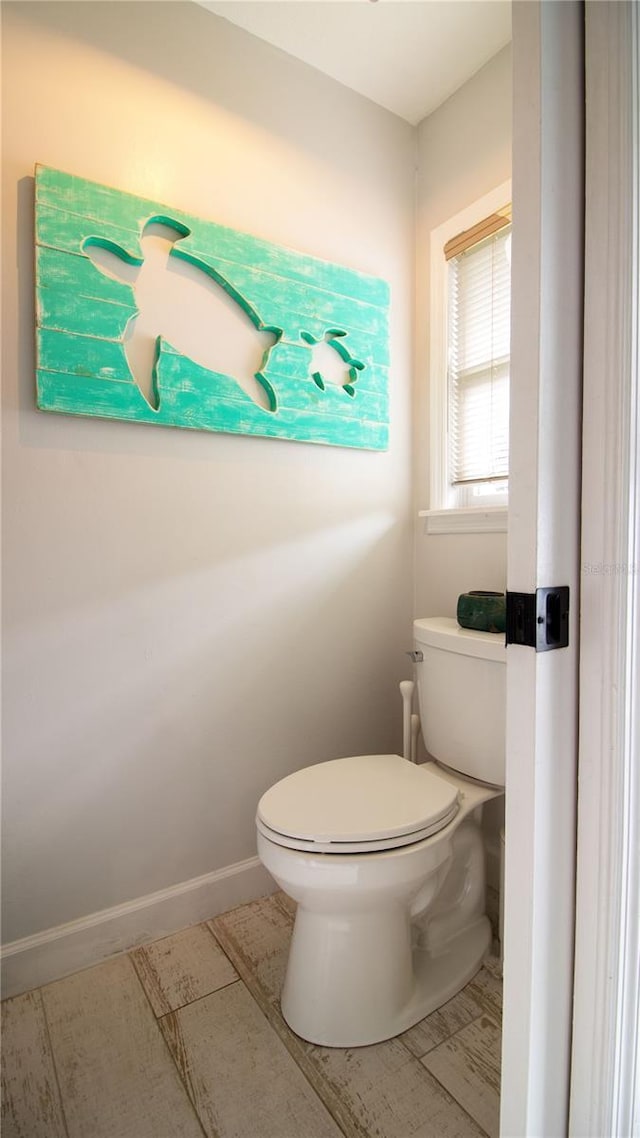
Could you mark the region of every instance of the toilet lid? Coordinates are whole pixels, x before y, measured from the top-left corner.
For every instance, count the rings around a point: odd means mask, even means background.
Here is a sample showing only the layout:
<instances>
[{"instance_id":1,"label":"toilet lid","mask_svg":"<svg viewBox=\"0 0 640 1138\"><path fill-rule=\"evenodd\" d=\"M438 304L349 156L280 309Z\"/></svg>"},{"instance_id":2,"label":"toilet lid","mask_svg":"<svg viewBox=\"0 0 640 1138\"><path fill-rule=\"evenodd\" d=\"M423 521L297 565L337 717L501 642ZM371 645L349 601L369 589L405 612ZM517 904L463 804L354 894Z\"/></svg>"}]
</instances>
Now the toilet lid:
<instances>
[{"instance_id":1,"label":"toilet lid","mask_svg":"<svg viewBox=\"0 0 640 1138\"><path fill-rule=\"evenodd\" d=\"M276 843L300 849L327 849L331 852L355 852L362 849L388 849L418 841L442 829L458 811L458 789L428 766L417 766L396 755L366 755L333 760L305 768L286 777L265 793L259 802L256 821L259 830Z\"/></svg>"}]
</instances>

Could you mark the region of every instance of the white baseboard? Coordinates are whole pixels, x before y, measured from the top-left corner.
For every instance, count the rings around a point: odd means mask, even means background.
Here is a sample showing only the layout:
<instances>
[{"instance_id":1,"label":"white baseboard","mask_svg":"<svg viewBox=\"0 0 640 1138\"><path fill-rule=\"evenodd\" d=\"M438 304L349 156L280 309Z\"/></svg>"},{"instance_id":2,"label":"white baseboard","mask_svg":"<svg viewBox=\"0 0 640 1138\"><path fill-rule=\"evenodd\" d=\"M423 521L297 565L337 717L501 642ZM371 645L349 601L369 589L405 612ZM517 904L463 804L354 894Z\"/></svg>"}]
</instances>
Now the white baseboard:
<instances>
[{"instance_id":1,"label":"white baseboard","mask_svg":"<svg viewBox=\"0 0 640 1138\"><path fill-rule=\"evenodd\" d=\"M256 856L168 888L9 943L2 947L2 999L14 996L98 963L109 957L170 934L275 891L277 887Z\"/></svg>"}]
</instances>

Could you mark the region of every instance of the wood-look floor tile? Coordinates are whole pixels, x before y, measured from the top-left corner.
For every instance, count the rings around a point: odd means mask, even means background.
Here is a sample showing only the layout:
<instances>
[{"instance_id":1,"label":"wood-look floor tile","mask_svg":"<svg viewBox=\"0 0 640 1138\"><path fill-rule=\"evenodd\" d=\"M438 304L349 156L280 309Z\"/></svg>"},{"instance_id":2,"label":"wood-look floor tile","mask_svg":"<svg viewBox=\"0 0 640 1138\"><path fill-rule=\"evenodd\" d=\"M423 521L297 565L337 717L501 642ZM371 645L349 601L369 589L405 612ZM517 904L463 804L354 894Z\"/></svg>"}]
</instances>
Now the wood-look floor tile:
<instances>
[{"instance_id":1,"label":"wood-look floor tile","mask_svg":"<svg viewBox=\"0 0 640 1138\"><path fill-rule=\"evenodd\" d=\"M141 982L157 1017L161 1017L238 979L237 972L220 947L208 928L203 925L198 925L134 950L130 955Z\"/></svg>"},{"instance_id":2,"label":"wood-look floor tile","mask_svg":"<svg viewBox=\"0 0 640 1138\"><path fill-rule=\"evenodd\" d=\"M2 1138L66 1138L67 1133L64 1120L40 993L36 991L6 1001L2 1007Z\"/></svg>"},{"instance_id":3,"label":"wood-look floor tile","mask_svg":"<svg viewBox=\"0 0 640 1138\"><path fill-rule=\"evenodd\" d=\"M502 1005L503 985L501 976L496 972L496 957L491 957L485 963L483 967L466 987L467 991L482 1005L483 1011L496 1021L501 1022L502 1012Z\"/></svg>"},{"instance_id":4,"label":"wood-look floor tile","mask_svg":"<svg viewBox=\"0 0 640 1138\"><path fill-rule=\"evenodd\" d=\"M207 923L264 1011L265 996L270 1005L278 1005L286 968L290 940L293 927L293 919L278 902L276 896L272 895L217 917Z\"/></svg>"},{"instance_id":5,"label":"wood-look floor tile","mask_svg":"<svg viewBox=\"0 0 640 1138\"><path fill-rule=\"evenodd\" d=\"M272 895L274 899L287 914L294 918L297 910L297 903L285 893L283 891L279 891Z\"/></svg>"},{"instance_id":6,"label":"wood-look floor tile","mask_svg":"<svg viewBox=\"0 0 640 1138\"><path fill-rule=\"evenodd\" d=\"M419 1058L479 1017L485 1009L483 1004L468 989L463 989L460 993L402 1034L400 1038L414 1055Z\"/></svg>"},{"instance_id":7,"label":"wood-look floor tile","mask_svg":"<svg viewBox=\"0 0 640 1138\"><path fill-rule=\"evenodd\" d=\"M425 1066L492 1138L496 1138L499 1133L501 1034L500 1026L492 1019L485 1015L464 1028L454 1036L424 1056L421 1061Z\"/></svg>"},{"instance_id":8,"label":"wood-look floor tile","mask_svg":"<svg viewBox=\"0 0 640 1138\"><path fill-rule=\"evenodd\" d=\"M161 1022L163 1032L184 1080L208 1138L342 1138L341 1132L243 984L233 984L166 1016Z\"/></svg>"},{"instance_id":9,"label":"wood-look floor tile","mask_svg":"<svg viewBox=\"0 0 640 1138\"><path fill-rule=\"evenodd\" d=\"M351 1134L373 1138L452 1138L484 1138L483 1132L465 1109L461 1108L448 1092L396 1038L368 1047L346 1049L312 1048L310 1058L323 1088L318 1091L323 1097L329 1092L344 1105L348 1113ZM423 1072L429 1077L423 1080Z\"/></svg>"},{"instance_id":10,"label":"wood-look floor tile","mask_svg":"<svg viewBox=\"0 0 640 1138\"><path fill-rule=\"evenodd\" d=\"M202 1138L202 1130L129 958L123 956L51 984L41 990L66 1119L69 1138Z\"/></svg>"},{"instance_id":11,"label":"wood-look floor tile","mask_svg":"<svg viewBox=\"0 0 640 1138\"><path fill-rule=\"evenodd\" d=\"M406 1045L417 1057L421 1057L433 1048L485 1013L489 1014L493 1019L500 1016L502 993L502 983L488 968L483 967L472 981L454 997L406 1032L400 1037Z\"/></svg>"},{"instance_id":12,"label":"wood-look floor tile","mask_svg":"<svg viewBox=\"0 0 640 1138\"><path fill-rule=\"evenodd\" d=\"M485 959L483 966L502 984L503 967L503 963L499 955L499 944L494 946L496 949L495 953L492 951Z\"/></svg>"},{"instance_id":13,"label":"wood-look floor tile","mask_svg":"<svg viewBox=\"0 0 640 1138\"><path fill-rule=\"evenodd\" d=\"M294 1058L349 1138L479 1138L482 1131L398 1039L363 1048L339 1049L317 1047L302 1040L291 1031L282 1018L279 1007L279 995L286 965L292 922L272 897L214 919L213 927L240 974Z\"/></svg>"}]
</instances>

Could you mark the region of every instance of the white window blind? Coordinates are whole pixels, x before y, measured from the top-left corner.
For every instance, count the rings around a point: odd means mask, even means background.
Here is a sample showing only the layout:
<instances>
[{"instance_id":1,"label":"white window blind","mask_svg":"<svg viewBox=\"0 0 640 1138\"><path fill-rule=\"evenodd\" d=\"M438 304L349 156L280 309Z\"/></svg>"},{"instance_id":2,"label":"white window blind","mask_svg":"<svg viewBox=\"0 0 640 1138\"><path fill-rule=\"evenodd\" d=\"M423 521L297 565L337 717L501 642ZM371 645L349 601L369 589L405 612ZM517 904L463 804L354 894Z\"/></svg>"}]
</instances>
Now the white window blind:
<instances>
[{"instance_id":1,"label":"white window blind","mask_svg":"<svg viewBox=\"0 0 640 1138\"><path fill-rule=\"evenodd\" d=\"M503 218L500 230L472 244L455 256L447 249L449 276L448 381L449 479L452 486L503 481L508 477L508 440L510 349L510 227Z\"/></svg>"}]
</instances>

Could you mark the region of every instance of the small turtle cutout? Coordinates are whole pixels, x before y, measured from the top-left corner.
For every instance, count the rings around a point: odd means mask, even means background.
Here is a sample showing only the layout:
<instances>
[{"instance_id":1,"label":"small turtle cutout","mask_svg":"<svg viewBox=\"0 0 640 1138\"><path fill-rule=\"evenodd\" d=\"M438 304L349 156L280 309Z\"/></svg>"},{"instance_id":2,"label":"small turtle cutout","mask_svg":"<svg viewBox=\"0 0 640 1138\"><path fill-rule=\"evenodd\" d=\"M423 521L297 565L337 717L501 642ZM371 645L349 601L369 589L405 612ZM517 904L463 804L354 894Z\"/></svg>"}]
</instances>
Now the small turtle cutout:
<instances>
[{"instance_id":1,"label":"small turtle cutout","mask_svg":"<svg viewBox=\"0 0 640 1138\"><path fill-rule=\"evenodd\" d=\"M324 391L328 382L340 387L351 397L355 397L356 392L355 385L358 379L358 373L365 369L365 364L351 355L349 350L343 342L348 333L340 329L328 329L322 338L318 339L306 331L300 333L301 339L313 349L310 370L311 377L318 388ZM335 354L339 357L344 367L336 367ZM332 378L337 374L338 378Z\"/></svg>"}]
</instances>

